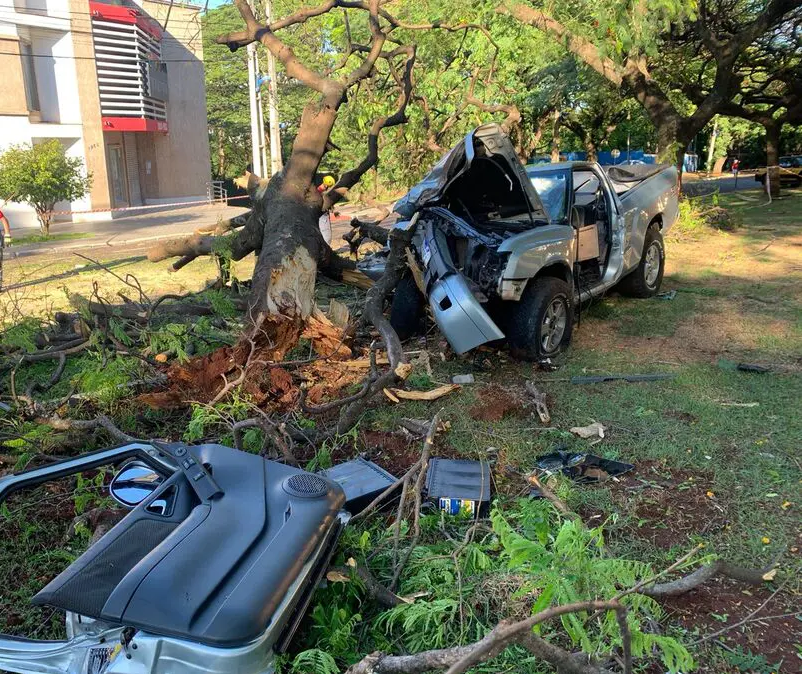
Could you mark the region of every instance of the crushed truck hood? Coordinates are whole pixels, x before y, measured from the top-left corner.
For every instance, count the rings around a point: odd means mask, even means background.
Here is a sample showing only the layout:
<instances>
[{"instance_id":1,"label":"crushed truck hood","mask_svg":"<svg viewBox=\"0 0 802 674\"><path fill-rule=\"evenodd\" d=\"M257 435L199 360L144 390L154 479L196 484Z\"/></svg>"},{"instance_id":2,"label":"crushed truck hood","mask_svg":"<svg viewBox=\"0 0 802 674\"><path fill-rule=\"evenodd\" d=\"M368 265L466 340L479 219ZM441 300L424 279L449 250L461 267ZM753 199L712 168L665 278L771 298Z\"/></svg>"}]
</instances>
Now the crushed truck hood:
<instances>
[{"instance_id":1,"label":"crushed truck hood","mask_svg":"<svg viewBox=\"0 0 802 674\"><path fill-rule=\"evenodd\" d=\"M450 207L449 197L454 198L449 191L458 190L461 184L465 185L463 192L472 203L461 205L474 215L484 208L491 208L495 205L508 212L528 213L534 221L548 222L548 215L513 147L507 136L495 122L481 126L469 133L443 157L426 176L395 204L394 211L407 220L423 208L435 206Z\"/></svg>"}]
</instances>

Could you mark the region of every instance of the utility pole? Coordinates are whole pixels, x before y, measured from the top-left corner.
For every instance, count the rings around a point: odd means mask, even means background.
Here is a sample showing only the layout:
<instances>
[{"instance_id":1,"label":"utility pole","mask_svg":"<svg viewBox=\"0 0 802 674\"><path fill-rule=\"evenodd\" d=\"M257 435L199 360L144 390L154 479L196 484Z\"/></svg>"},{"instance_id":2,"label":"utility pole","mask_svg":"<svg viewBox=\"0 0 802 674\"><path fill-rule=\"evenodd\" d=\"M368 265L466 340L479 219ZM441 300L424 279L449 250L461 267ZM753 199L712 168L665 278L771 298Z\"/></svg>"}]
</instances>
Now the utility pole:
<instances>
[{"instance_id":1,"label":"utility pole","mask_svg":"<svg viewBox=\"0 0 802 674\"><path fill-rule=\"evenodd\" d=\"M261 164L263 172L259 177L267 177L267 168L269 165L267 157L267 145L265 133L264 119L263 98L262 88L259 82L259 77L257 74L258 100L258 111L259 133L259 144Z\"/></svg>"},{"instance_id":2,"label":"utility pole","mask_svg":"<svg viewBox=\"0 0 802 674\"><path fill-rule=\"evenodd\" d=\"M269 118L270 148L271 159L270 163L271 171L271 176L282 170L283 165L282 160L278 105L278 93L275 56L268 50L267 57L269 94L268 98ZM266 23L270 25L272 18L272 0L265 0Z\"/></svg>"},{"instance_id":3,"label":"utility pole","mask_svg":"<svg viewBox=\"0 0 802 674\"><path fill-rule=\"evenodd\" d=\"M256 43L251 43L247 47L248 82L252 148L252 173L264 178L260 148L260 124L259 107L256 88L257 64Z\"/></svg>"}]
</instances>

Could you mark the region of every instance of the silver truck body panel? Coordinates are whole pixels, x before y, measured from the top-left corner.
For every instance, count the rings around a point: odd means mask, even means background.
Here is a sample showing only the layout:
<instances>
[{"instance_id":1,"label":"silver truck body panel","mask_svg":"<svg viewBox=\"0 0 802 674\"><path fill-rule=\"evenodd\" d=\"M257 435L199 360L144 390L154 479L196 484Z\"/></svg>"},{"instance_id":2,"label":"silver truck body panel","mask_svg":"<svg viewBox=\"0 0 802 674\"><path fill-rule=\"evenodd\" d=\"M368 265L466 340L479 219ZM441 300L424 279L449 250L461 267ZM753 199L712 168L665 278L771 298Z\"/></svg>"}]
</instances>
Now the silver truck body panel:
<instances>
[{"instance_id":1,"label":"silver truck body panel","mask_svg":"<svg viewBox=\"0 0 802 674\"><path fill-rule=\"evenodd\" d=\"M435 283L429 293L429 304L438 327L446 337L456 353L462 354L482 344L504 338L504 334L498 327L471 292L465 279L460 273L451 274Z\"/></svg>"},{"instance_id":2,"label":"silver truck body panel","mask_svg":"<svg viewBox=\"0 0 802 674\"><path fill-rule=\"evenodd\" d=\"M534 277L541 269L554 264L562 264L571 269L569 261L574 259L576 242L575 231L571 226L555 224L537 228L517 234L505 240L499 248L499 252L509 252L509 259L503 275L503 279L528 279Z\"/></svg>"}]
</instances>

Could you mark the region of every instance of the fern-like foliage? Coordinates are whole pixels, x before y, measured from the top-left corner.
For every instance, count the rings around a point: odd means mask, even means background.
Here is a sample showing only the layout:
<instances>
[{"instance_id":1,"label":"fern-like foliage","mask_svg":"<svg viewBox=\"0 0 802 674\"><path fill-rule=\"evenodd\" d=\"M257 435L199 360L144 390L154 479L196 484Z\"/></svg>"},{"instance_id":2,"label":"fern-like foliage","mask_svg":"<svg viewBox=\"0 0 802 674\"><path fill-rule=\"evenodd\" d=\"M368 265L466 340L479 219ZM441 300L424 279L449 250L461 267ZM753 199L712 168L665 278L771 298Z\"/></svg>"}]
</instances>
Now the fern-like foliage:
<instances>
[{"instance_id":1,"label":"fern-like foliage","mask_svg":"<svg viewBox=\"0 0 802 674\"><path fill-rule=\"evenodd\" d=\"M451 626L458 613L459 605L458 600L451 598L445 598L399 605L382 614L379 618L379 626L384 627L386 631L400 634L406 648L413 652L429 649L443 648L451 644L449 638Z\"/></svg>"},{"instance_id":2,"label":"fern-like foliage","mask_svg":"<svg viewBox=\"0 0 802 674\"><path fill-rule=\"evenodd\" d=\"M313 624L311 630L312 635L318 645L323 645L333 656L347 661L353 659L357 651L357 637L355 633L358 625L362 620L361 614L350 612L347 608L334 604L327 604L319 603L314 608L311 615Z\"/></svg>"},{"instance_id":3,"label":"fern-like foliage","mask_svg":"<svg viewBox=\"0 0 802 674\"><path fill-rule=\"evenodd\" d=\"M339 674L340 670L335 660L331 655L320 649L315 648L299 652L292 661L291 670L291 674Z\"/></svg>"},{"instance_id":4,"label":"fern-like foliage","mask_svg":"<svg viewBox=\"0 0 802 674\"><path fill-rule=\"evenodd\" d=\"M553 511L547 502L523 501L506 517L496 508L491 514L493 528L499 537L508 567L526 577L516 595L537 597L532 612L541 611L549 606L591 600L605 600L653 575L652 567L642 562L612 557L605 554L602 527L588 528L579 519L552 523ZM638 656L650 655L655 649L670 672L687 671L694 662L686 649L673 638L643 632L642 627L646 620L659 620L663 614L659 604L649 597L633 593L621 600L629 609L628 624L632 633L633 655ZM591 621L589 615L581 613L567 614L561 618L562 625L572 642L587 653L601 654L621 645L620 631L614 614L610 612Z\"/></svg>"}]
</instances>

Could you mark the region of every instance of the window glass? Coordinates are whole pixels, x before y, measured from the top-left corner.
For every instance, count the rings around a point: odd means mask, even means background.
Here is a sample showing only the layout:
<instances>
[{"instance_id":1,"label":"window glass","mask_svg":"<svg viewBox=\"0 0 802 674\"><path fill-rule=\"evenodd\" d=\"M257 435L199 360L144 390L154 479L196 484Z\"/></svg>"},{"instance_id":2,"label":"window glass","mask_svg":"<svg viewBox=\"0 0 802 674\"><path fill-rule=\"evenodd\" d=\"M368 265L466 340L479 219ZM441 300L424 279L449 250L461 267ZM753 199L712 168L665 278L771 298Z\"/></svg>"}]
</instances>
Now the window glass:
<instances>
[{"instance_id":1,"label":"window glass","mask_svg":"<svg viewBox=\"0 0 802 674\"><path fill-rule=\"evenodd\" d=\"M573 180L574 198L575 205L583 206L587 205L594 201L600 186L598 177L593 172L589 171L578 170L574 172Z\"/></svg>"},{"instance_id":2,"label":"window glass","mask_svg":"<svg viewBox=\"0 0 802 674\"><path fill-rule=\"evenodd\" d=\"M527 171L530 179L552 221L566 220L567 212L567 196L568 172L560 170L551 172L539 171Z\"/></svg>"},{"instance_id":3,"label":"window glass","mask_svg":"<svg viewBox=\"0 0 802 674\"><path fill-rule=\"evenodd\" d=\"M25 42L20 42L20 50L22 62L23 77L28 110L32 112L40 110L40 105L37 86L34 62L34 58L31 45Z\"/></svg>"}]
</instances>

